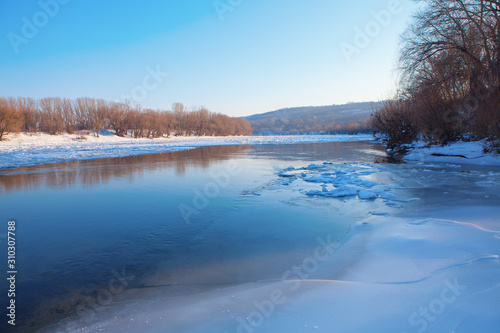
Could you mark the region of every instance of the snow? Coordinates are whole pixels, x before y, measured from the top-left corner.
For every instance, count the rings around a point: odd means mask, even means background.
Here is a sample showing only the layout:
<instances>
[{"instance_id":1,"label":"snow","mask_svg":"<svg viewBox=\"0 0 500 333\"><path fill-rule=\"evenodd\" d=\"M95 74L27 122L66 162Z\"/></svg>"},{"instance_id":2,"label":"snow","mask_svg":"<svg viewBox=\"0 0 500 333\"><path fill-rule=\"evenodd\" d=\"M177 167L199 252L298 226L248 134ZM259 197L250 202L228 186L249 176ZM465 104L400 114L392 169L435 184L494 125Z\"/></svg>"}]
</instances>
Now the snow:
<instances>
[{"instance_id":1,"label":"snow","mask_svg":"<svg viewBox=\"0 0 500 333\"><path fill-rule=\"evenodd\" d=\"M98 138L91 135L85 135L85 140L79 140L80 134L49 135L45 134L12 134L7 136L5 141L0 141L0 168L12 168L65 161L128 156L132 155L149 154L191 149L204 146L237 145L291 144L296 143L342 142L351 141L372 141L374 136L368 135L307 135L285 136L217 137L176 137L153 139L144 139L122 138L106 132Z\"/></svg>"},{"instance_id":2,"label":"snow","mask_svg":"<svg viewBox=\"0 0 500 333\"><path fill-rule=\"evenodd\" d=\"M466 142L459 141L445 146L439 146L437 145L429 147L423 142L416 143L410 150L409 154L404 157L404 160L413 162L417 161L423 163L437 162L446 163L485 165L500 165L500 156L493 154L485 154L483 151L483 146L484 142L480 141Z\"/></svg>"}]
</instances>

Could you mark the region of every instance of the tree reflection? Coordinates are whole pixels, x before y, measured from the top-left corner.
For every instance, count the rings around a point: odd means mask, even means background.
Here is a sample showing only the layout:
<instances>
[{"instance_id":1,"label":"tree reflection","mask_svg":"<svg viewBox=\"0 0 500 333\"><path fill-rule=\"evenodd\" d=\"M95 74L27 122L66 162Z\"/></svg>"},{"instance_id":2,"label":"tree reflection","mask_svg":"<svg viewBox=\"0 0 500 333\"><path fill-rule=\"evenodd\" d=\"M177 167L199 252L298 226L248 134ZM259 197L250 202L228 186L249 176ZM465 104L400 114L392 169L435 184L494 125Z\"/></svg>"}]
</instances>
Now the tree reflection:
<instances>
[{"instance_id":1,"label":"tree reflection","mask_svg":"<svg viewBox=\"0 0 500 333\"><path fill-rule=\"evenodd\" d=\"M246 155L252 146L215 146L213 147L206 147L176 152L171 152L155 154L140 155L125 157L78 161L71 161L41 166L29 167L0 171L0 186L2 194L17 190L33 191L45 187L61 189L68 189L80 184L89 187L107 183L113 179L128 177L131 182L142 176L145 171L159 171L174 168L177 175L183 176L189 168L201 168L205 169L218 162L231 159L236 155Z\"/></svg>"}]
</instances>

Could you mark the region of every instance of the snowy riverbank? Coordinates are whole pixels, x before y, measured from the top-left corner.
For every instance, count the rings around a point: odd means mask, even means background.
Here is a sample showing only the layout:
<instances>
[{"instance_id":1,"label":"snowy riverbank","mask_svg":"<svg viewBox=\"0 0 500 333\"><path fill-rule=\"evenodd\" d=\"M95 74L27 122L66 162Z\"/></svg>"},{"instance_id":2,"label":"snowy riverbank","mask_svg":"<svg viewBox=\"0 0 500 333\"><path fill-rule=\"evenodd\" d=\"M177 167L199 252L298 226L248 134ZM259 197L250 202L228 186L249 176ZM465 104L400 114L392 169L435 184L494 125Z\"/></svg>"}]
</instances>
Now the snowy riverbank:
<instances>
[{"instance_id":1,"label":"snowy riverbank","mask_svg":"<svg viewBox=\"0 0 500 333\"><path fill-rule=\"evenodd\" d=\"M302 143L340 142L355 141L369 141L374 139L371 135L307 135L285 136L217 137L176 137L153 139L139 139L118 137L109 132L99 138L89 135L84 136L84 140L78 139L82 136L75 134L54 135L42 134L27 134L23 133L7 136L6 140L0 142L0 169L28 166L74 160L82 160L158 153L191 149L206 146L237 145L287 144Z\"/></svg>"},{"instance_id":2,"label":"snowy riverbank","mask_svg":"<svg viewBox=\"0 0 500 333\"><path fill-rule=\"evenodd\" d=\"M405 161L420 162L438 162L455 163L481 165L500 165L500 156L492 153L484 153L483 148L483 142L478 141L468 142L459 141L445 146L441 146L437 145L429 147L426 143L420 142L415 144L409 148L409 153L404 158Z\"/></svg>"},{"instance_id":3,"label":"snowy riverbank","mask_svg":"<svg viewBox=\"0 0 500 333\"><path fill-rule=\"evenodd\" d=\"M372 135L304 135L282 136L220 137L176 137L153 139L139 139L118 137L109 132L105 132L98 138L92 135L69 134L57 135L50 135L41 133L33 134L24 133L7 135L6 140L0 142L0 169L21 167L66 161L116 157L158 153L191 149L206 146L239 145L286 144L305 143L338 142L359 141L370 141L374 139ZM415 144L403 160L422 163L433 162L456 163L482 165L500 165L500 156L493 154L484 154L481 142L458 142L444 147L438 146L427 147L424 143Z\"/></svg>"}]
</instances>

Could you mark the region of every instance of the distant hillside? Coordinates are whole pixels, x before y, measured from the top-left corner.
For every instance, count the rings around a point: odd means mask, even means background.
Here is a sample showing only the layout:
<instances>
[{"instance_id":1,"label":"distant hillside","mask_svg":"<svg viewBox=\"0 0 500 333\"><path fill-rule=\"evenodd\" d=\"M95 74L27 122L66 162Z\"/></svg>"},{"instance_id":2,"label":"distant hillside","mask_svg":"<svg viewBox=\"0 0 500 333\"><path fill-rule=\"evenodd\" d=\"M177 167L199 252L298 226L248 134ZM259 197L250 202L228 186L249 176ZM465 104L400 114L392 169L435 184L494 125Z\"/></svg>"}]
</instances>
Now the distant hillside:
<instances>
[{"instance_id":1,"label":"distant hillside","mask_svg":"<svg viewBox=\"0 0 500 333\"><path fill-rule=\"evenodd\" d=\"M251 124L254 130L254 134L290 134L313 133L339 133L368 132L370 129L367 123L370 118L371 113L381 107L382 102L364 102L360 103L352 103L341 105L299 107L282 109L275 111L245 117Z\"/></svg>"}]
</instances>

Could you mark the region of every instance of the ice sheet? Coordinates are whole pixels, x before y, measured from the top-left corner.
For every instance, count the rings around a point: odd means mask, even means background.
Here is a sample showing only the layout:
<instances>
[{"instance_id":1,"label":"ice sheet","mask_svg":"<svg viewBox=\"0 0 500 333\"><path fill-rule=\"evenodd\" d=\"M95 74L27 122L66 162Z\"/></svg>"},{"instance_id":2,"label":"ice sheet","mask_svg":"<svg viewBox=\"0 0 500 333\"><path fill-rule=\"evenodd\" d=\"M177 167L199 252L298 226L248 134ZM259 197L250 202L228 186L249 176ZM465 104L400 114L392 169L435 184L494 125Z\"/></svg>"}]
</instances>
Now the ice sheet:
<instances>
[{"instance_id":1,"label":"ice sheet","mask_svg":"<svg viewBox=\"0 0 500 333\"><path fill-rule=\"evenodd\" d=\"M468 217L468 222L433 219L419 220L373 217L357 224L355 233L342 247L329 249L308 258L309 265L285 275L282 280L257 282L200 293L185 297L169 297L168 288L157 288L139 292L141 300L137 300L138 290L130 291L108 307L95 314L68 320L44 331L52 332L318 332L497 332L500 324L500 264L498 258L500 247L499 231L483 228Z\"/></svg>"}]
</instances>

